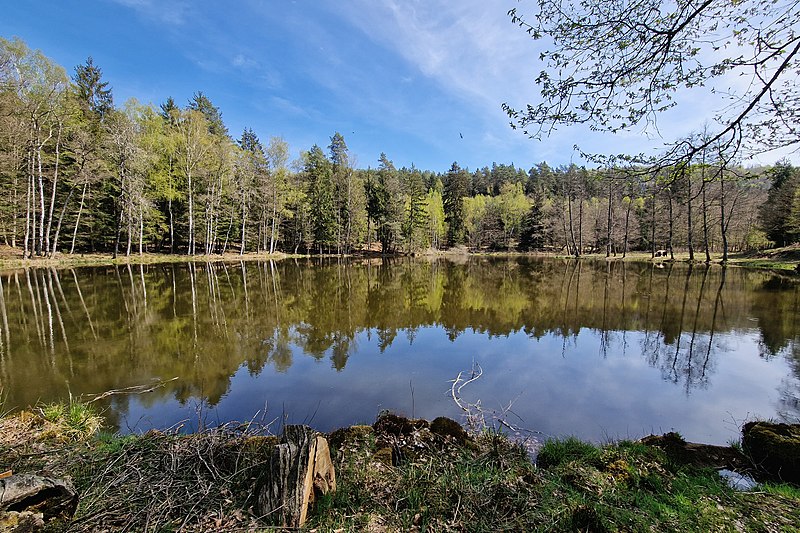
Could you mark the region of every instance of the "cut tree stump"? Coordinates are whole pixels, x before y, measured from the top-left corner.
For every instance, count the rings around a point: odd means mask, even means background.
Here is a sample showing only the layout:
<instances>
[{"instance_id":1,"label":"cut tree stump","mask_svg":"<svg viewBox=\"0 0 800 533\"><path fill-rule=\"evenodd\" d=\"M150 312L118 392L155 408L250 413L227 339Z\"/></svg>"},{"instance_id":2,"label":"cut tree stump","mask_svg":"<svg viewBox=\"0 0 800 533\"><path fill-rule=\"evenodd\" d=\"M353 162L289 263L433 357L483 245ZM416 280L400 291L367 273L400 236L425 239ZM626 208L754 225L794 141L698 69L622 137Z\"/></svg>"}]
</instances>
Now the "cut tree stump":
<instances>
[{"instance_id":1,"label":"cut tree stump","mask_svg":"<svg viewBox=\"0 0 800 533\"><path fill-rule=\"evenodd\" d=\"M276 526L296 528L301 527L306 521L309 506L315 499L316 495L335 491L336 485L334 468L331 459L327 440L309 427L300 425L286 425L281 441L272 452L269 466L257 491L255 511Z\"/></svg>"}]
</instances>

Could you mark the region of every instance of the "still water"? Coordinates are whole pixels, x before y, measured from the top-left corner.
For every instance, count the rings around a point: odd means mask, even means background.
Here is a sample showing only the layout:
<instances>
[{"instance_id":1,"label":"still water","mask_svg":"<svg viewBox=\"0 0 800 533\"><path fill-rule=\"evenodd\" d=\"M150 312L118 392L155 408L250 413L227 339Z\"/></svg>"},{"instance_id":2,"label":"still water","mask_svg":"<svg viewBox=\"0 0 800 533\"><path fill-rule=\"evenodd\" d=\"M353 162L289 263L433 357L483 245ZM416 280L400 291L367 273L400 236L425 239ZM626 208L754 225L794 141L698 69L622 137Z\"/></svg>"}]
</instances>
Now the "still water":
<instances>
[{"instance_id":1,"label":"still water","mask_svg":"<svg viewBox=\"0 0 800 533\"><path fill-rule=\"evenodd\" d=\"M147 394L116 394L99 401L111 425L126 433L183 424L188 429L234 420L306 422L324 431L355 423L371 423L382 409L430 419L443 414L458 419L461 414L450 394L452 380L478 363L484 374L461 391L464 402L480 402L485 411L504 411L507 421L543 436L573 435L596 441L677 430L690 440L722 444L738 437L739 425L754 417L796 421L800 418L800 279L760 271L702 266L633 264L521 258L457 260L298 261L172 264L11 271L0 274L0 377L5 410L178 378Z\"/></svg>"}]
</instances>

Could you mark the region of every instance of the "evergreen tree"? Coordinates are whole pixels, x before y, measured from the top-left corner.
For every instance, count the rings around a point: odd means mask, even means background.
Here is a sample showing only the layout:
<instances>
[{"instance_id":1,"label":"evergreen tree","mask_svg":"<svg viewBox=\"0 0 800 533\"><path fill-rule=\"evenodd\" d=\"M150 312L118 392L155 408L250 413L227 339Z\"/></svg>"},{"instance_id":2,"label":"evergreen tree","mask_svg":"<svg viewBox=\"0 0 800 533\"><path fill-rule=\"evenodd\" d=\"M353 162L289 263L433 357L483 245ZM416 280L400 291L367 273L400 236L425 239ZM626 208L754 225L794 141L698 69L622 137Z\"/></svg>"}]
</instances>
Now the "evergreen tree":
<instances>
[{"instance_id":1,"label":"evergreen tree","mask_svg":"<svg viewBox=\"0 0 800 533\"><path fill-rule=\"evenodd\" d=\"M94 64L91 55L84 65L75 66L75 72L72 78L77 98L85 115L90 116L99 124L114 108L112 91L107 81L102 81L102 70Z\"/></svg>"},{"instance_id":2,"label":"evergreen tree","mask_svg":"<svg viewBox=\"0 0 800 533\"><path fill-rule=\"evenodd\" d=\"M454 162L445 177L443 198L446 221L448 225L448 231L447 235L448 245L453 246L463 243L465 234L464 217L463 198L467 196L470 189L469 179L469 175L465 170L461 169L457 162Z\"/></svg>"},{"instance_id":3,"label":"evergreen tree","mask_svg":"<svg viewBox=\"0 0 800 533\"><path fill-rule=\"evenodd\" d=\"M322 254L323 248L329 248L336 244L336 223L335 208L333 198L333 186L331 178L331 165L319 145L314 145L309 152L305 154L304 171L310 184L309 191L310 214L312 222L314 244Z\"/></svg>"},{"instance_id":4,"label":"evergreen tree","mask_svg":"<svg viewBox=\"0 0 800 533\"><path fill-rule=\"evenodd\" d=\"M160 115L166 123L174 124L176 113L180 110L176 103L174 99L170 95L165 102L160 105Z\"/></svg>"},{"instance_id":5,"label":"evergreen tree","mask_svg":"<svg viewBox=\"0 0 800 533\"><path fill-rule=\"evenodd\" d=\"M343 245L344 251L348 251L351 246L353 202L353 173L350 165L348 148L344 138L338 131L331 138L331 142L329 146L332 169L332 179L334 190L334 196L337 239L337 245L341 250Z\"/></svg>"},{"instance_id":6,"label":"evergreen tree","mask_svg":"<svg viewBox=\"0 0 800 533\"><path fill-rule=\"evenodd\" d=\"M785 246L794 242L800 237L790 227L792 211L795 204L796 193L800 188L800 170L786 160L781 160L767 172L772 181L767 200L762 206L760 214L763 227L769 238L779 246Z\"/></svg>"},{"instance_id":7,"label":"evergreen tree","mask_svg":"<svg viewBox=\"0 0 800 533\"><path fill-rule=\"evenodd\" d=\"M519 250L524 251L540 250L544 247L546 227L540 201L534 201L531 205L524 219L520 236L519 245Z\"/></svg>"},{"instance_id":8,"label":"evergreen tree","mask_svg":"<svg viewBox=\"0 0 800 533\"><path fill-rule=\"evenodd\" d=\"M404 209L405 210L402 226L402 233L409 253L418 248L423 238L426 225L426 193L422 173L413 166L410 170L403 169L402 173L403 177L403 182L406 198Z\"/></svg>"},{"instance_id":9,"label":"evergreen tree","mask_svg":"<svg viewBox=\"0 0 800 533\"><path fill-rule=\"evenodd\" d=\"M193 96L189 103L188 108L202 113L205 117L208 123L208 131L213 135L228 137L228 130L223 121L222 116L220 111L202 91L197 91Z\"/></svg>"},{"instance_id":10,"label":"evergreen tree","mask_svg":"<svg viewBox=\"0 0 800 533\"><path fill-rule=\"evenodd\" d=\"M392 161L388 159L385 153L381 153L379 160L378 178L379 182L378 190L382 197L383 213L381 223L377 228L378 236L384 253L391 253L395 251L395 245L400 236L403 214L403 205L401 186L398 172Z\"/></svg>"}]
</instances>

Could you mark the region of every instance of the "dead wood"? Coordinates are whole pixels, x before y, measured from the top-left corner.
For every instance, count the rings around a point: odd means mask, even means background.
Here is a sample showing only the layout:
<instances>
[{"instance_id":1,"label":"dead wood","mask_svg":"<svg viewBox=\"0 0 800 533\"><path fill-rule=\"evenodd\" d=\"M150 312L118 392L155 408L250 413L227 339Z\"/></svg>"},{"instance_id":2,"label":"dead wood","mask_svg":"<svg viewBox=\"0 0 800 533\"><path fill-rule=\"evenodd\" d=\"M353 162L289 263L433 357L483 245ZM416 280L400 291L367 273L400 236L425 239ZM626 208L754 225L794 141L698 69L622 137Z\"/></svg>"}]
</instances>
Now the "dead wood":
<instances>
[{"instance_id":1,"label":"dead wood","mask_svg":"<svg viewBox=\"0 0 800 533\"><path fill-rule=\"evenodd\" d=\"M305 523L310 503L314 501L317 494L324 494L335 490L336 485L334 468L330 456L327 440L309 427L297 425L289 425L285 427L281 442L273 451L269 466L264 475L263 481L257 491L257 500L256 509L259 515L263 516L275 525L295 528L300 527Z\"/></svg>"}]
</instances>

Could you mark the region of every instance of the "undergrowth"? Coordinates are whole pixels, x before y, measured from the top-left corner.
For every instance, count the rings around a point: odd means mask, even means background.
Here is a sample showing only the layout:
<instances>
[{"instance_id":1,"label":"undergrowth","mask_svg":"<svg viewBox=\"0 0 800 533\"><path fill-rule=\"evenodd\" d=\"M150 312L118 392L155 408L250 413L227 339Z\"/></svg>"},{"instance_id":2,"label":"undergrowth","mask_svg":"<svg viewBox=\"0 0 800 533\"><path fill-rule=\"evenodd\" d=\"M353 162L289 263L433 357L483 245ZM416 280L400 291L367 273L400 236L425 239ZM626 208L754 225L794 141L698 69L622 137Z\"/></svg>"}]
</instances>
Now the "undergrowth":
<instances>
[{"instance_id":1,"label":"undergrowth","mask_svg":"<svg viewBox=\"0 0 800 533\"><path fill-rule=\"evenodd\" d=\"M661 450L638 442L623 441L599 447L572 438L548 441L539 452L538 466L531 462L526 452L501 435L484 433L475 437L470 446L443 452L436 440L421 439L425 446L415 445L416 453L401 457L393 450L387 463L381 435L348 442L334 450L339 486L337 493L318 502L310 527L318 531L570 531L790 531L800 522L798 490L780 485L758 494L736 492L713 470L695 468L671 462Z\"/></svg>"},{"instance_id":2,"label":"undergrowth","mask_svg":"<svg viewBox=\"0 0 800 533\"><path fill-rule=\"evenodd\" d=\"M800 489L789 485L765 484L751 492L734 492L714 470L692 467L668 458L663 450L640 442L622 441L598 447L570 438L545 442L534 464L526 450L499 432L485 431L464 440L456 432L440 432L435 423L382 418L373 426L353 426L329 435L338 487L336 492L317 498L305 529L318 532L492 531L797 531L800 523ZM141 435L122 436L97 430L91 408L43 406L31 411L0 417L0 463L17 471L44 471L71 477L80 495L79 508L71 521L49 525L51 531L268 531L260 517L252 516L253 492L277 439L252 426L231 424L189 435L154 431Z\"/></svg>"}]
</instances>

